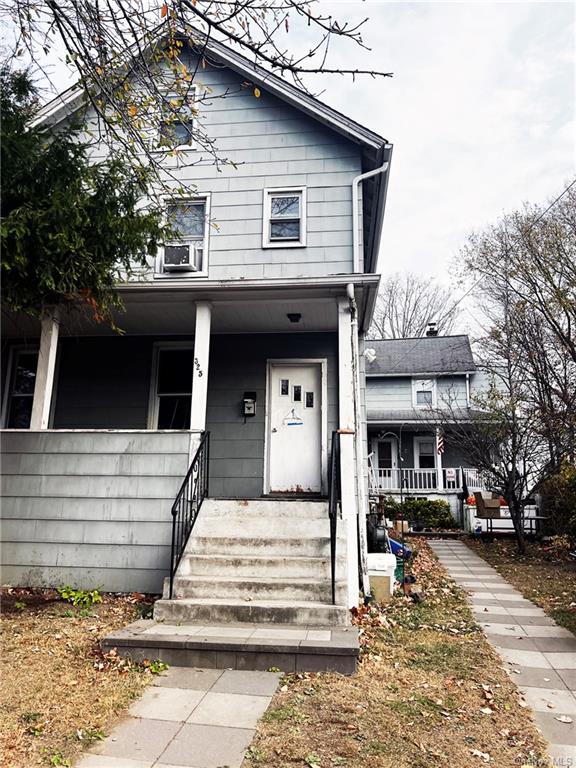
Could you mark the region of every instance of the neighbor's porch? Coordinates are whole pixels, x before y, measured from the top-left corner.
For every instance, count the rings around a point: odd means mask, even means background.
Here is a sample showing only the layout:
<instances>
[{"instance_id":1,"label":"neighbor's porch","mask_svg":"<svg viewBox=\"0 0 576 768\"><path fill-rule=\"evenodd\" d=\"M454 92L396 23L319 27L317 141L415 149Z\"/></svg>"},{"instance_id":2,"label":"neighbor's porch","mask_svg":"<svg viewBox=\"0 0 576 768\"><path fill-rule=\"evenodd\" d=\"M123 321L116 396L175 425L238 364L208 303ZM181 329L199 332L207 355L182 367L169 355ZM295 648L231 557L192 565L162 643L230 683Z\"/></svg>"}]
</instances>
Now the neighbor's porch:
<instances>
[{"instance_id":1,"label":"neighbor's porch","mask_svg":"<svg viewBox=\"0 0 576 768\"><path fill-rule=\"evenodd\" d=\"M369 460L369 482L371 492L377 494L389 493L393 495L405 493L428 495L454 495L466 488L471 492L479 490L488 490L488 480L478 469L468 466L465 457L452 439L449 433L441 435L436 429L426 429L419 425L382 425L368 424Z\"/></svg>"}]
</instances>

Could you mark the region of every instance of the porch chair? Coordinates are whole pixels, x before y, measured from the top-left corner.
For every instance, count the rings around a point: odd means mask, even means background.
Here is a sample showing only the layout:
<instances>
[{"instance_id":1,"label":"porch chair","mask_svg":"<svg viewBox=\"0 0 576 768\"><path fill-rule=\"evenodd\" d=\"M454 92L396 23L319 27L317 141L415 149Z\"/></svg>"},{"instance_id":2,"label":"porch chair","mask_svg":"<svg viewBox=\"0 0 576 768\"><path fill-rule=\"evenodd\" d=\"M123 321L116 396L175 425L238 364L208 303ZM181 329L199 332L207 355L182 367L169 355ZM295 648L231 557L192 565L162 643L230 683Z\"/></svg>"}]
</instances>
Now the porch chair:
<instances>
[{"instance_id":1,"label":"porch chair","mask_svg":"<svg viewBox=\"0 0 576 768\"><path fill-rule=\"evenodd\" d=\"M495 498L485 499L484 498L481 492L475 492L474 495L476 502L476 517L483 519L491 519L500 518L500 501L499 497Z\"/></svg>"}]
</instances>

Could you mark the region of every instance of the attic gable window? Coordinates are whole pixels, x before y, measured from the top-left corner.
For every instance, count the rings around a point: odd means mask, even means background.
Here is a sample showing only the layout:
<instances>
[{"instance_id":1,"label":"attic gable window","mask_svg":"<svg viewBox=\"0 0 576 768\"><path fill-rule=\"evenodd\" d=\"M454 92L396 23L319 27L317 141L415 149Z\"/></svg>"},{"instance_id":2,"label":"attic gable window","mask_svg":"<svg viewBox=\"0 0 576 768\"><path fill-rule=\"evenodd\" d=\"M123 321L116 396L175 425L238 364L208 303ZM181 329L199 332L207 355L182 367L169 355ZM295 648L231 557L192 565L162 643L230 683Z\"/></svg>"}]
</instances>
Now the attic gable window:
<instances>
[{"instance_id":1,"label":"attic gable window","mask_svg":"<svg viewBox=\"0 0 576 768\"><path fill-rule=\"evenodd\" d=\"M415 379L412 381L413 395L413 406L416 408L436 407L436 383L435 379Z\"/></svg>"},{"instance_id":2,"label":"attic gable window","mask_svg":"<svg viewBox=\"0 0 576 768\"><path fill-rule=\"evenodd\" d=\"M195 88L189 88L186 93L165 93L161 110L159 133L159 147L167 149L190 148L194 145L195 121L195 113L194 102L196 94Z\"/></svg>"},{"instance_id":3,"label":"attic gable window","mask_svg":"<svg viewBox=\"0 0 576 768\"><path fill-rule=\"evenodd\" d=\"M278 247L297 247L306 245L306 188L295 188L293 189L265 189L263 205L264 210L263 231L263 248Z\"/></svg>"},{"instance_id":4,"label":"attic gable window","mask_svg":"<svg viewBox=\"0 0 576 768\"><path fill-rule=\"evenodd\" d=\"M166 211L169 224L179 235L174 241L165 243L163 249L162 262L160 272L167 273L175 273L182 272L199 276L207 276L207 268L208 226L209 218L209 197L191 200L173 201L167 204Z\"/></svg>"}]
</instances>

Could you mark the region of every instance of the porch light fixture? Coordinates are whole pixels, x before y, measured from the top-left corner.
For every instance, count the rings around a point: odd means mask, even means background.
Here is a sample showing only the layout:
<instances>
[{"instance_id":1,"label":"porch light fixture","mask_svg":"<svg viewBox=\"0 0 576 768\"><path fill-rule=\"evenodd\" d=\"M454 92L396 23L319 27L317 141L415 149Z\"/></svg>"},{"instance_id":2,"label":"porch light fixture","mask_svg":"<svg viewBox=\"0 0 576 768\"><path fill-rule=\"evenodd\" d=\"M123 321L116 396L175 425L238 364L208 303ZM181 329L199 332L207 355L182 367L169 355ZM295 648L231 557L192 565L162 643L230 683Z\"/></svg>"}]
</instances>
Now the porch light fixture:
<instances>
[{"instance_id":1,"label":"porch light fixture","mask_svg":"<svg viewBox=\"0 0 576 768\"><path fill-rule=\"evenodd\" d=\"M287 317L291 323L298 323L300 322L302 317L301 313L287 313Z\"/></svg>"}]
</instances>

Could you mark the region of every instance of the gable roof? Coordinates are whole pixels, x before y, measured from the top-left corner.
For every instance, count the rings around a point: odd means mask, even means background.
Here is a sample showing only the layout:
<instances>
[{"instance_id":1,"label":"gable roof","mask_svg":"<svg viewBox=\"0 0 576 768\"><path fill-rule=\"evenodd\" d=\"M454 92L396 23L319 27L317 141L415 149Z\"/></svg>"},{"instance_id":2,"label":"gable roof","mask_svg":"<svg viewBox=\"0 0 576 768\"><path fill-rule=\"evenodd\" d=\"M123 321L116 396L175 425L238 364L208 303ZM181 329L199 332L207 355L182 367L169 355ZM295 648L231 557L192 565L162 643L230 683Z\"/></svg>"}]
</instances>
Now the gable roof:
<instances>
[{"instance_id":1,"label":"gable roof","mask_svg":"<svg viewBox=\"0 0 576 768\"><path fill-rule=\"evenodd\" d=\"M392 146L385 138L348 117L219 41L189 25L182 28L182 34L193 52L200 53L208 60L212 59L228 67L246 79L361 147L363 172L378 168L391 160ZM376 268L390 171L389 165L387 170L364 181L362 198L363 210L363 230L365 249L365 272L374 272ZM77 83L51 100L40 109L35 119L35 124L56 124L78 109L85 103L85 94L81 83ZM161 45L166 35L164 22L158 26L155 40L148 47ZM137 55L138 48L135 43L133 56ZM194 44L189 39L189 35L194 35Z\"/></svg>"},{"instance_id":2,"label":"gable roof","mask_svg":"<svg viewBox=\"0 0 576 768\"><path fill-rule=\"evenodd\" d=\"M443 374L472 372L476 370L468 335L455 335L453 336L444 336L398 339L371 340L366 342L366 349L374 349L377 358L372 362L366 361L366 376L402 376L420 374Z\"/></svg>"}]
</instances>

